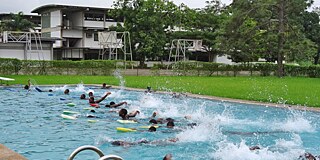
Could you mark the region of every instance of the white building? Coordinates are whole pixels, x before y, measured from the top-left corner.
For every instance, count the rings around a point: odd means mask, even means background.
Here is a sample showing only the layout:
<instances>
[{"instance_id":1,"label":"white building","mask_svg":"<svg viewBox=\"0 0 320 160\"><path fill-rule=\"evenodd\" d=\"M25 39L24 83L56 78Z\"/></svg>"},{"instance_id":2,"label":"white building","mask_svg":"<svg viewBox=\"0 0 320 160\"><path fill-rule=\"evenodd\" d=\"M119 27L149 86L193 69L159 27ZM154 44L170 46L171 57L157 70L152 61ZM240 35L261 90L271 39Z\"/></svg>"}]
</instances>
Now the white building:
<instances>
[{"instance_id":1,"label":"white building","mask_svg":"<svg viewBox=\"0 0 320 160\"><path fill-rule=\"evenodd\" d=\"M32 13L37 13L41 16L42 32L43 36L50 37L54 37L64 39L62 40L58 40L54 43L53 48L53 60L69 59L73 60L88 59L99 59L99 51L101 47L98 41L98 32L107 31L110 26L116 26L117 22L110 16L110 10L112 9L107 8L87 7L81 6L59 5L45 5L37 8L32 11Z\"/></svg>"},{"instance_id":2,"label":"white building","mask_svg":"<svg viewBox=\"0 0 320 160\"><path fill-rule=\"evenodd\" d=\"M53 60L53 43L55 42L56 38L45 37L41 37L41 33L29 32L16 32L7 31L0 33L0 58L14 58L22 60Z\"/></svg>"}]
</instances>

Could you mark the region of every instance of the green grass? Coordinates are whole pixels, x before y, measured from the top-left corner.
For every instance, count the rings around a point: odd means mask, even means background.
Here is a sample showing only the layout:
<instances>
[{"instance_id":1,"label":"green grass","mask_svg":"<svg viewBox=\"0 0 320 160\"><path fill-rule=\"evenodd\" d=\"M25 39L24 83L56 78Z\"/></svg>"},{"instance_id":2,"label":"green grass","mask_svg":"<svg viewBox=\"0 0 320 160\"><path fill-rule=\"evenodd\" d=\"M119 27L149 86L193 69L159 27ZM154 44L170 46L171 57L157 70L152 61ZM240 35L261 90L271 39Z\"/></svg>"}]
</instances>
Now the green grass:
<instances>
[{"instance_id":1,"label":"green grass","mask_svg":"<svg viewBox=\"0 0 320 160\"><path fill-rule=\"evenodd\" d=\"M310 106L316 107L320 107L320 79L312 78L292 78L288 77L284 78L270 77L168 77L164 76L160 77L154 76L125 76L124 78L126 82L126 87L139 88L146 88L146 86L150 86L156 90L160 90L182 92L188 92L196 94L207 95L230 98L266 102L294 104ZM100 84L105 83L113 85L119 85L119 79L111 76L20 76L11 76L3 76L17 79L13 82L9 82L9 84L26 84L28 78L34 79L39 84L77 84L81 82L85 84Z\"/></svg>"}]
</instances>

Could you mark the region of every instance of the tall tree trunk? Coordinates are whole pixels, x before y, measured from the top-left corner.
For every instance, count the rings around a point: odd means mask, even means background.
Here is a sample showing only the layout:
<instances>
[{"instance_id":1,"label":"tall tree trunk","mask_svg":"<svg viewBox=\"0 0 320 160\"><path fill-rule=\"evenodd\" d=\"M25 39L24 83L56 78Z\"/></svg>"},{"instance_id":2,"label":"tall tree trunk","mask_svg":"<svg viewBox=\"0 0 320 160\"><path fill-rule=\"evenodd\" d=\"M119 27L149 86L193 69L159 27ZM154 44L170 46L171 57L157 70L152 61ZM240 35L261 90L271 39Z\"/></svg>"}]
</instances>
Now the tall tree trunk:
<instances>
[{"instance_id":1,"label":"tall tree trunk","mask_svg":"<svg viewBox=\"0 0 320 160\"><path fill-rule=\"evenodd\" d=\"M314 65L318 65L320 56L320 47L318 47L318 50L316 56L314 58Z\"/></svg>"},{"instance_id":2,"label":"tall tree trunk","mask_svg":"<svg viewBox=\"0 0 320 160\"><path fill-rule=\"evenodd\" d=\"M278 53L277 57L278 71L278 77L283 77L284 75L284 67L283 63L284 57L283 49L284 45L284 13L285 7L284 2L286 0L280 0L278 8L279 12L279 27L278 44Z\"/></svg>"}]
</instances>

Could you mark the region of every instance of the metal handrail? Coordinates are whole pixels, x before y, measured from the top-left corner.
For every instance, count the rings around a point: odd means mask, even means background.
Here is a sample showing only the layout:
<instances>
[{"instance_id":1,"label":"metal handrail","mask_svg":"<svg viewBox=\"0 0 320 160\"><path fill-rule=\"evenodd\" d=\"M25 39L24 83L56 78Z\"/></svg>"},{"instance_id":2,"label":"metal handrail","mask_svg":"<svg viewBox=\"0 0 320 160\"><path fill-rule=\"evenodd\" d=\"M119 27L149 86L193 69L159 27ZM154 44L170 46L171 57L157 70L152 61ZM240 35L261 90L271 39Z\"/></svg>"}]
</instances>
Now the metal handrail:
<instances>
[{"instance_id":1,"label":"metal handrail","mask_svg":"<svg viewBox=\"0 0 320 160\"><path fill-rule=\"evenodd\" d=\"M88 145L84 145L86 146L82 146L73 151L67 160L73 160L76 155L82 151L87 150L92 150L96 152L100 157L100 159L98 160L123 160L122 158L116 155L107 155L105 156L103 152L98 148L94 146Z\"/></svg>"},{"instance_id":2,"label":"metal handrail","mask_svg":"<svg viewBox=\"0 0 320 160\"><path fill-rule=\"evenodd\" d=\"M76 155L82 151L87 150L92 150L96 152L100 157L103 157L104 155L102 151L98 148L94 146L86 145L84 146L82 146L73 151L67 160L73 160Z\"/></svg>"},{"instance_id":3,"label":"metal handrail","mask_svg":"<svg viewBox=\"0 0 320 160\"><path fill-rule=\"evenodd\" d=\"M124 160L122 158L116 155L107 155L102 157L98 160Z\"/></svg>"}]
</instances>

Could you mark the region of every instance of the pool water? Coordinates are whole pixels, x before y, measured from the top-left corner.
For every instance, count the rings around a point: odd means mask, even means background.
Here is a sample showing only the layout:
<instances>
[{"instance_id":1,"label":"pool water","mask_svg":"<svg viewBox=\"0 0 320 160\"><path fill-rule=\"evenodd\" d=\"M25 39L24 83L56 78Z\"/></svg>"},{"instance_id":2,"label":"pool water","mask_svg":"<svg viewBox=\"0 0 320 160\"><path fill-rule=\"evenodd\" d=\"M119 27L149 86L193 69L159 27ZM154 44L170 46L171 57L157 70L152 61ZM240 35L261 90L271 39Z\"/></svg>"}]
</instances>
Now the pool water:
<instances>
[{"instance_id":1,"label":"pool water","mask_svg":"<svg viewBox=\"0 0 320 160\"><path fill-rule=\"evenodd\" d=\"M320 114L316 112L302 111L261 106L241 104L183 97L175 98L168 94L147 94L143 92L111 89L107 90L95 89L89 86L79 85L75 87L41 87L45 90L54 89L53 96L46 92L38 92L34 90L28 92L19 88L0 88L0 113L1 127L0 142L15 151L32 160L65 160L77 148L83 145L93 145L99 148L106 154L113 154L121 156L125 159L136 160L142 159L147 160L161 159L170 152L175 160L194 159L204 159L223 160L235 159L250 160L254 159L269 160L297 159L302 153L309 152L315 155L320 155L320 134L319 123ZM117 102L127 101L129 105L123 107L131 111L137 109L142 112L134 118L140 122L136 124L121 124L116 121L120 117L112 109L101 107L94 113L84 109L90 107L87 100L79 100L80 95L94 90L94 95L98 97L109 91L113 93L101 103L106 104L112 101ZM158 113L157 117L170 118L175 119L175 128L171 129L164 127L157 128L157 132L148 132L140 126L147 126L151 116L154 111ZM146 140L152 143L134 145L130 146L114 146L110 143L116 140L135 142L141 140ZM91 151L84 151L77 155L75 159L99 160L98 155ZM65 120L60 116L64 110L79 112L77 120ZM116 131L116 127L136 128L140 131L124 133ZM250 151L249 146L260 146L261 150ZM70 95L64 95L63 92L65 88L70 88ZM179 138L178 142L168 142L169 138ZM69 102L76 103L74 107L66 106ZM89 114L97 116L97 118L86 118ZM194 122L198 125L191 127L187 125ZM89 123L88 120L97 120L97 123ZM185 119L186 114L191 119Z\"/></svg>"}]
</instances>

